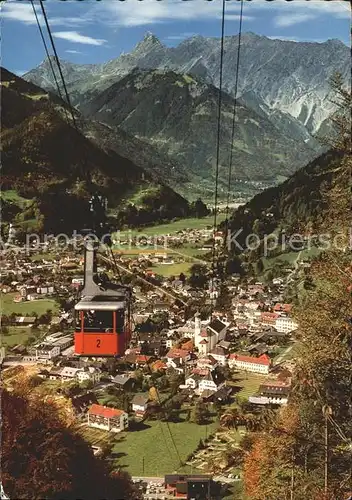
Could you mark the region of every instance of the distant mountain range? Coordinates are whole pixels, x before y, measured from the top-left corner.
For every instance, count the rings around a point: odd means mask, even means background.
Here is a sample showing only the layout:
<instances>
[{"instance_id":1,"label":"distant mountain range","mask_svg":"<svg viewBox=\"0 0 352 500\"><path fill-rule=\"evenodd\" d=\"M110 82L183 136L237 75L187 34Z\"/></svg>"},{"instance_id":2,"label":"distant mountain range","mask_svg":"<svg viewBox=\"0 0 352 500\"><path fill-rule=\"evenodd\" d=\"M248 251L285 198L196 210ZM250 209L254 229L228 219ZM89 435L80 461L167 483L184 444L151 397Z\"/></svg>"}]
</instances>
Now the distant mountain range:
<instances>
[{"instance_id":1,"label":"distant mountain range","mask_svg":"<svg viewBox=\"0 0 352 500\"><path fill-rule=\"evenodd\" d=\"M185 166L193 174L210 179L214 182L216 161L218 102L218 89L189 75L157 70L143 70L135 69L121 80L103 91L89 102L81 103L81 110L89 117L112 126L121 128L137 137L147 140L160 151ZM259 114L239 102L236 111L238 125L235 129L233 156L233 179L267 179L272 177L273 172L288 175L311 159L311 151L304 142L294 139L279 130L263 113ZM227 179L232 135L232 120L234 100L229 94L223 93L220 139L220 166L219 177L225 184Z\"/></svg>"},{"instance_id":2,"label":"distant mountain range","mask_svg":"<svg viewBox=\"0 0 352 500\"><path fill-rule=\"evenodd\" d=\"M189 178L191 183L199 184L199 179L212 184L216 154L215 135L218 97L220 46L220 39L195 36L185 40L176 47L166 47L152 33L147 33L131 52L103 64L79 65L61 61L71 100L88 117L92 117L113 127L113 134L119 128L147 142L166 158L170 157ZM243 33L239 74L239 91L240 101L234 145L234 179L262 179L273 180L278 176L287 176L324 151L312 135L319 134L320 127L325 133L330 131L328 120L335 108L331 100L329 77L338 70L348 82L349 50L341 41L331 40L324 43L312 43L275 40L249 33ZM224 49L223 102L220 164L223 178L228 167L238 36L225 37ZM24 78L44 88L56 91L48 62L46 59L41 65L26 74Z\"/></svg>"}]
</instances>

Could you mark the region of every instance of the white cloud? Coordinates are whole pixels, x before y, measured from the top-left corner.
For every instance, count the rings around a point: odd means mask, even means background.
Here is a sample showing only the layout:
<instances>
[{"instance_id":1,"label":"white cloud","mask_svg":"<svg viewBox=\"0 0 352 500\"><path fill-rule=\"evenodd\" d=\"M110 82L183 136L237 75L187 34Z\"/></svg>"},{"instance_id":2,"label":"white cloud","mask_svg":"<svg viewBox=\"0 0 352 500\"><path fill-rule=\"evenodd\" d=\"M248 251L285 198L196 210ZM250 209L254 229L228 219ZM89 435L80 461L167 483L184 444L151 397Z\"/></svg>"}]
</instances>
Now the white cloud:
<instances>
[{"instance_id":1,"label":"white cloud","mask_svg":"<svg viewBox=\"0 0 352 500\"><path fill-rule=\"evenodd\" d=\"M84 54L80 51L74 50L65 50L66 53L75 54Z\"/></svg>"},{"instance_id":2,"label":"white cloud","mask_svg":"<svg viewBox=\"0 0 352 500\"><path fill-rule=\"evenodd\" d=\"M75 43L76 43L99 46L104 44L108 41L104 39L98 39L88 36L82 35L79 33L75 31L62 31L60 32L54 32L52 33L53 37L69 41Z\"/></svg>"},{"instance_id":3,"label":"white cloud","mask_svg":"<svg viewBox=\"0 0 352 500\"><path fill-rule=\"evenodd\" d=\"M144 0L141 2L137 0L130 0L127 2L121 2L117 1L101 3L96 9L98 19L102 22L110 25L127 27L149 25L177 21L201 21L212 20L221 16L222 5L219 1L206 2L203 0L190 0L186 1L178 0L166 0L162 1L150 0ZM227 2L226 7L226 20L239 20L240 4Z\"/></svg>"},{"instance_id":4,"label":"white cloud","mask_svg":"<svg viewBox=\"0 0 352 500\"><path fill-rule=\"evenodd\" d=\"M2 2L0 7L1 13L1 18L6 20L19 22L28 25L35 25L37 21L34 14L32 6L30 3L8 1L6 2ZM82 26L82 25L92 21L90 17L86 15L79 17L66 16L68 17L48 16L49 26L57 26L62 25L68 27ZM43 17L39 6L35 3L35 7L39 23L43 26L45 25ZM48 9L46 9L47 13Z\"/></svg>"},{"instance_id":5,"label":"white cloud","mask_svg":"<svg viewBox=\"0 0 352 500\"><path fill-rule=\"evenodd\" d=\"M240 15L238 14L226 14L225 18L225 22L230 21L239 21L240 19ZM243 21L252 21L256 19L254 18L256 17L243 15L242 17ZM223 18L222 17L220 14L216 17L219 19Z\"/></svg>"},{"instance_id":6,"label":"white cloud","mask_svg":"<svg viewBox=\"0 0 352 500\"><path fill-rule=\"evenodd\" d=\"M279 27L287 27L302 23L310 20L315 19L316 16L314 14L299 13L295 14L280 15L274 18L274 24Z\"/></svg>"},{"instance_id":7,"label":"white cloud","mask_svg":"<svg viewBox=\"0 0 352 500\"><path fill-rule=\"evenodd\" d=\"M252 11L266 9L274 11L284 12L296 14L301 13L315 13L316 15L325 14L335 17L349 19L351 15L351 11L346 0L297 0L293 1L281 0L277 0L268 2L267 0L257 0L248 4L247 12L251 13Z\"/></svg>"},{"instance_id":8,"label":"white cloud","mask_svg":"<svg viewBox=\"0 0 352 500\"><path fill-rule=\"evenodd\" d=\"M165 40L171 40L169 41L177 40L175 41L180 40L180 41L191 37L195 35L195 33L182 33L178 35L172 35L165 37Z\"/></svg>"},{"instance_id":9,"label":"white cloud","mask_svg":"<svg viewBox=\"0 0 352 500\"><path fill-rule=\"evenodd\" d=\"M176 21L209 21L221 17L222 5L221 1L190 0L186 1L178 0L165 0L161 1L151 0L128 0L128 2L121 2L116 0L99 3L91 7L90 16L94 10L94 18L99 22L112 26L120 26L125 27L149 25ZM285 0L277 0L268 2L267 0L256 0L250 2L244 0L243 19L249 21L253 20L258 11L268 10L274 14L273 18L287 26L303 21L303 16L313 16L309 19L317 18L321 15L327 15L341 19L350 19L350 11L345 0L296 0L292 3ZM226 2L226 21L238 21L240 10L240 2ZM280 20L281 16L295 18L295 23Z\"/></svg>"},{"instance_id":10,"label":"white cloud","mask_svg":"<svg viewBox=\"0 0 352 500\"><path fill-rule=\"evenodd\" d=\"M11 2L1 3L1 17L8 20L17 21L27 24L35 24L36 22L35 18L31 4L17 3ZM37 14L40 21L42 21L42 16L38 12Z\"/></svg>"},{"instance_id":11,"label":"white cloud","mask_svg":"<svg viewBox=\"0 0 352 500\"><path fill-rule=\"evenodd\" d=\"M293 3L286 0L276 0L273 2L268 2L265 0L257 0L249 5L248 10L250 13L260 10L269 9L274 12L273 24L279 27L289 27L303 22L317 20L323 16L328 16L337 19L346 19L350 20L351 12L345 0L309 0L295 0Z\"/></svg>"}]
</instances>

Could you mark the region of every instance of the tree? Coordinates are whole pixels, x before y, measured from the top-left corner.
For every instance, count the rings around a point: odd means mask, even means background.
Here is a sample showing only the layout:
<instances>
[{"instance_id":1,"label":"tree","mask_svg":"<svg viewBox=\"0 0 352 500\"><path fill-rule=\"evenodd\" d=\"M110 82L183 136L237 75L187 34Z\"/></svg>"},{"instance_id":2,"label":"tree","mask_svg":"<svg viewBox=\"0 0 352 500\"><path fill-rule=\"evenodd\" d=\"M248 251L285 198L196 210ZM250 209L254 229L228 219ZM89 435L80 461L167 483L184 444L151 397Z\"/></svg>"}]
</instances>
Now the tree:
<instances>
[{"instance_id":1,"label":"tree","mask_svg":"<svg viewBox=\"0 0 352 500\"><path fill-rule=\"evenodd\" d=\"M206 216L209 215L209 210L202 200L200 199L202 198L198 198L194 204L194 211L197 218L201 218Z\"/></svg>"},{"instance_id":2,"label":"tree","mask_svg":"<svg viewBox=\"0 0 352 500\"><path fill-rule=\"evenodd\" d=\"M229 409L221 416L220 421L221 426L229 429L234 427L236 431L237 430L239 425L243 425L245 423L245 419L243 414L236 408L232 408L234 409Z\"/></svg>"},{"instance_id":3,"label":"tree","mask_svg":"<svg viewBox=\"0 0 352 500\"><path fill-rule=\"evenodd\" d=\"M28 399L3 390L2 399L2 484L7 495L11 498L23 498L55 500L65 498L65 500L105 498L111 500L122 498L132 500L138 497L128 475L112 473L107 463L95 457L89 444L72 428L68 428L59 418L57 408L54 404L42 400Z\"/></svg>"},{"instance_id":4,"label":"tree","mask_svg":"<svg viewBox=\"0 0 352 500\"><path fill-rule=\"evenodd\" d=\"M126 411L127 413L130 411L131 407L131 395L128 393L122 392L117 393L119 394L111 395L111 397L105 401L106 406L107 406Z\"/></svg>"},{"instance_id":5,"label":"tree","mask_svg":"<svg viewBox=\"0 0 352 500\"><path fill-rule=\"evenodd\" d=\"M189 282L190 285L195 288L199 288L203 289L208 281L207 274L208 276L208 271L206 266L202 264L193 264L190 269L190 273Z\"/></svg>"},{"instance_id":6,"label":"tree","mask_svg":"<svg viewBox=\"0 0 352 500\"><path fill-rule=\"evenodd\" d=\"M88 390L93 388L94 386L94 384L92 380L88 379L89 380L85 380L80 383L80 387L85 390Z\"/></svg>"},{"instance_id":7,"label":"tree","mask_svg":"<svg viewBox=\"0 0 352 500\"><path fill-rule=\"evenodd\" d=\"M264 266L263 262L261 258L259 258L256 263L255 266L255 271L257 275L261 275L264 270Z\"/></svg>"},{"instance_id":8,"label":"tree","mask_svg":"<svg viewBox=\"0 0 352 500\"><path fill-rule=\"evenodd\" d=\"M116 375L119 366L119 362L117 359L113 358L109 358L105 363L105 370L111 375Z\"/></svg>"},{"instance_id":9,"label":"tree","mask_svg":"<svg viewBox=\"0 0 352 500\"><path fill-rule=\"evenodd\" d=\"M157 389L153 386L149 388L149 396L150 400L155 401L159 401L159 398Z\"/></svg>"},{"instance_id":10,"label":"tree","mask_svg":"<svg viewBox=\"0 0 352 500\"><path fill-rule=\"evenodd\" d=\"M179 280L183 283L187 282L186 281L186 276L185 274L181 272L179 276Z\"/></svg>"},{"instance_id":11,"label":"tree","mask_svg":"<svg viewBox=\"0 0 352 500\"><path fill-rule=\"evenodd\" d=\"M209 412L208 408L202 401L198 401L192 409L190 413L189 420L194 423L201 425L206 423L209 417Z\"/></svg>"},{"instance_id":12,"label":"tree","mask_svg":"<svg viewBox=\"0 0 352 500\"><path fill-rule=\"evenodd\" d=\"M178 393L179 389L179 387L184 381L184 377L183 375L176 372L174 372L168 376L170 389L171 395L173 396Z\"/></svg>"},{"instance_id":13,"label":"tree","mask_svg":"<svg viewBox=\"0 0 352 500\"><path fill-rule=\"evenodd\" d=\"M228 311L231 309L232 305L232 299L227 286L223 283L221 283L220 288L219 295L216 301L216 309L220 310L221 311Z\"/></svg>"},{"instance_id":14,"label":"tree","mask_svg":"<svg viewBox=\"0 0 352 500\"><path fill-rule=\"evenodd\" d=\"M159 390L164 391L169 388L169 381L166 375L162 375L162 376L158 378L156 382L156 386L157 386Z\"/></svg>"},{"instance_id":15,"label":"tree","mask_svg":"<svg viewBox=\"0 0 352 500\"><path fill-rule=\"evenodd\" d=\"M351 146L351 116L350 112L352 101L352 97L351 90L346 86L341 73L335 72L330 79L330 85L335 97L330 101L337 106L337 111L330 117L330 121L332 124L335 131L335 135L329 134L329 136L318 136L317 139L325 145L327 145L338 151L345 153L349 153Z\"/></svg>"},{"instance_id":16,"label":"tree","mask_svg":"<svg viewBox=\"0 0 352 500\"><path fill-rule=\"evenodd\" d=\"M70 382L62 387L61 392L67 397L71 398L77 395L81 392L81 388L78 382L74 381L72 382Z\"/></svg>"},{"instance_id":17,"label":"tree","mask_svg":"<svg viewBox=\"0 0 352 500\"><path fill-rule=\"evenodd\" d=\"M136 382L136 385L140 388L142 388L144 379L144 375L142 371L139 369L134 372L133 376Z\"/></svg>"}]
</instances>

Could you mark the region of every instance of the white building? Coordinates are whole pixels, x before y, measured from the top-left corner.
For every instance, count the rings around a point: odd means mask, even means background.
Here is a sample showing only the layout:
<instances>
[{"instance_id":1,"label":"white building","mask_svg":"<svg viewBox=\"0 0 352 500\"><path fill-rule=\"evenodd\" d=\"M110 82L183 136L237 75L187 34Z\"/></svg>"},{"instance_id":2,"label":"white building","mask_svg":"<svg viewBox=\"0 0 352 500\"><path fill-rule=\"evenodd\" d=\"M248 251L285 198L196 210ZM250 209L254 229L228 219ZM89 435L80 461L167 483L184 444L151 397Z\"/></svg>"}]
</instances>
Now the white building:
<instances>
[{"instance_id":1,"label":"white building","mask_svg":"<svg viewBox=\"0 0 352 500\"><path fill-rule=\"evenodd\" d=\"M209 354L219 363L219 365L225 366L227 363L228 356L227 352L223 347L219 346L215 346L210 352Z\"/></svg>"},{"instance_id":2,"label":"white building","mask_svg":"<svg viewBox=\"0 0 352 500\"><path fill-rule=\"evenodd\" d=\"M279 381L268 381L261 385L257 394L249 397L249 402L262 405L271 404L281 405L283 406L287 404L291 386L291 382L288 383Z\"/></svg>"},{"instance_id":3,"label":"white building","mask_svg":"<svg viewBox=\"0 0 352 500\"><path fill-rule=\"evenodd\" d=\"M45 359L45 360L54 358L60 354L60 349L58 346L51 344L47 344L43 343L43 344L38 345L35 352L36 358L37 359Z\"/></svg>"},{"instance_id":4,"label":"white building","mask_svg":"<svg viewBox=\"0 0 352 500\"><path fill-rule=\"evenodd\" d=\"M276 330L281 333L289 333L297 329L298 328L298 324L292 319L288 317L281 316L276 319L275 326Z\"/></svg>"},{"instance_id":5,"label":"white building","mask_svg":"<svg viewBox=\"0 0 352 500\"><path fill-rule=\"evenodd\" d=\"M59 347L60 351L61 352L74 344L74 342L73 335L67 335L53 341L52 344L55 346Z\"/></svg>"},{"instance_id":6,"label":"white building","mask_svg":"<svg viewBox=\"0 0 352 500\"><path fill-rule=\"evenodd\" d=\"M60 376L62 381L73 380L77 380L78 382L82 382L88 380L92 381L94 384L100 380L100 371L94 367L82 368L70 367L66 366L61 369Z\"/></svg>"},{"instance_id":7,"label":"white building","mask_svg":"<svg viewBox=\"0 0 352 500\"><path fill-rule=\"evenodd\" d=\"M195 316L194 342L195 347L196 347L201 355L207 355L215 346L219 340L219 335L214 329L210 328L209 322L205 322L207 326L203 326L198 313Z\"/></svg>"},{"instance_id":8,"label":"white building","mask_svg":"<svg viewBox=\"0 0 352 500\"><path fill-rule=\"evenodd\" d=\"M269 357L265 354L264 354L257 358L238 354L230 354L228 363L230 368L234 368L235 367L240 370L258 373L263 374L268 374L271 365L271 361Z\"/></svg>"},{"instance_id":9,"label":"white building","mask_svg":"<svg viewBox=\"0 0 352 500\"><path fill-rule=\"evenodd\" d=\"M77 373L80 369L81 368L70 367L64 366L61 372L61 380L72 380L77 378Z\"/></svg>"},{"instance_id":10,"label":"white building","mask_svg":"<svg viewBox=\"0 0 352 500\"><path fill-rule=\"evenodd\" d=\"M88 426L97 428L117 433L122 431L128 428L128 415L125 411L106 407L97 404L93 404L88 411L88 421L87 419Z\"/></svg>"},{"instance_id":11,"label":"white building","mask_svg":"<svg viewBox=\"0 0 352 500\"><path fill-rule=\"evenodd\" d=\"M100 378L101 375L99 370L94 367L87 367L89 368L84 368L80 369L77 373L77 378L79 382L83 382L88 380L94 383L95 383L99 382Z\"/></svg>"},{"instance_id":12,"label":"white building","mask_svg":"<svg viewBox=\"0 0 352 500\"><path fill-rule=\"evenodd\" d=\"M136 394L132 401L132 410L136 415L137 416L143 417L145 414L148 408L149 396L147 395L140 395Z\"/></svg>"},{"instance_id":13,"label":"white building","mask_svg":"<svg viewBox=\"0 0 352 500\"><path fill-rule=\"evenodd\" d=\"M198 374L193 374L186 378L184 386L182 386L182 387L194 390L198 387L199 381L201 380L201 376Z\"/></svg>"},{"instance_id":14,"label":"white building","mask_svg":"<svg viewBox=\"0 0 352 500\"><path fill-rule=\"evenodd\" d=\"M210 373L199 381L199 393L200 395L206 390L214 391L215 392L225 385L226 381L223 376L219 374L214 370L208 372Z\"/></svg>"}]
</instances>

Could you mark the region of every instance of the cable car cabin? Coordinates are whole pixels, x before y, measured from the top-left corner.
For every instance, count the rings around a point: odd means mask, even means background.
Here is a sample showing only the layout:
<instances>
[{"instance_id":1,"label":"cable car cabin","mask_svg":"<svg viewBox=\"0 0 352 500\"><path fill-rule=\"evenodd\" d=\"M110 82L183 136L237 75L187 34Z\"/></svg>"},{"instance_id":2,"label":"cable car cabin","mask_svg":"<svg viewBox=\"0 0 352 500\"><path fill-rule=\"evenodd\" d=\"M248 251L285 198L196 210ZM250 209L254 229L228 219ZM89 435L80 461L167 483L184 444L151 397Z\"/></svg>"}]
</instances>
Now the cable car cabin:
<instances>
[{"instance_id":1,"label":"cable car cabin","mask_svg":"<svg viewBox=\"0 0 352 500\"><path fill-rule=\"evenodd\" d=\"M120 301L117 301L116 297L108 297L103 295L89 299L85 297L75 305L75 318L76 322L75 335L75 353L81 355L102 357L124 355L130 339L129 324L129 318L125 301L119 297Z\"/></svg>"},{"instance_id":2,"label":"cable car cabin","mask_svg":"<svg viewBox=\"0 0 352 500\"><path fill-rule=\"evenodd\" d=\"M96 246L86 246L84 262L84 285L79 302L75 306L75 318L76 322L75 333L75 353L79 355L99 357L114 356L123 356L130 340L130 306L131 298L129 288L124 286L108 282L100 283L96 271Z\"/></svg>"}]
</instances>

